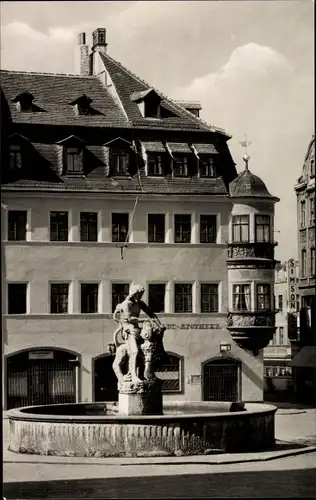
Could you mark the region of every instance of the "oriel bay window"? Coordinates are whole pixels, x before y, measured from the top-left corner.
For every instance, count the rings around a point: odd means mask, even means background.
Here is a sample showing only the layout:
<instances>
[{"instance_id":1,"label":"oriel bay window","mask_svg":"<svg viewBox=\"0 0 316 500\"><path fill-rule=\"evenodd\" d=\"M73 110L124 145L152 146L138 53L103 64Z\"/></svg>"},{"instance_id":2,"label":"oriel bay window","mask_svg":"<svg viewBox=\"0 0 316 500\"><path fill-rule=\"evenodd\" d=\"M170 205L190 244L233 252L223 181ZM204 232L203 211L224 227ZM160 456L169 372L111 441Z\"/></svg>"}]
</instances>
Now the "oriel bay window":
<instances>
[{"instance_id":1,"label":"oriel bay window","mask_svg":"<svg viewBox=\"0 0 316 500\"><path fill-rule=\"evenodd\" d=\"M163 243L165 242L165 214L148 214L148 242Z\"/></svg>"},{"instance_id":2,"label":"oriel bay window","mask_svg":"<svg viewBox=\"0 0 316 500\"><path fill-rule=\"evenodd\" d=\"M98 313L98 283L81 283L81 313Z\"/></svg>"},{"instance_id":3,"label":"oriel bay window","mask_svg":"<svg viewBox=\"0 0 316 500\"><path fill-rule=\"evenodd\" d=\"M112 175L125 175L128 173L130 156L129 152L125 150L112 150L109 155L110 167L111 176Z\"/></svg>"},{"instance_id":4,"label":"oriel bay window","mask_svg":"<svg viewBox=\"0 0 316 500\"><path fill-rule=\"evenodd\" d=\"M200 215L200 242L203 243L216 243L217 232L216 215Z\"/></svg>"},{"instance_id":5,"label":"oriel bay window","mask_svg":"<svg viewBox=\"0 0 316 500\"><path fill-rule=\"evenodd\" d=\"M112 286L112 311L113 313L117 305L125 300L129 293L130 284L126 283L113 283Z\"/></svg>"},{"instance_id":6,"label":"oriel bay window","mask_svg":"<svg viewBox=\"0 0 316 500\"><path fill-rule=\"evenodd\" d=\"M129 214L127 213L112 213L112 241L115 242L125 242L128 234L129 222Z\"/></svg>"},{"instance_id":7,"label":"oriel bay window","mask_svg":"<svg viewBox=\"0 0 316 500\"><path fill-rule=\"evenodd\" d=\"M173 156L173 171L174 177L187 177L188 175L188 159L187 155L183 155L177 154Z\"/></svg>"},{"instance_id":8,"label":"oriel bay window","mask_svg":"<svg viewBox=\"0 0 316 500\"><path fill-rule=\"evenodd\" d=\"M175 284L175 313L188 313L192 312L192 284Z\"/></svg>"},{"instance_id":9,"label":"oriel bay window","mask_svg":"<svg viewBox=\"0 0 316 500\"><path fill-rule=\"evenodd\" d=\"M257 310L260 311L270 311L271 309L271 285L269 284L257 284L256 288L257 304Z\"/></svg>"},{"instance_id":10,"label":"oriel bay window","mask_svg":"<svg viewBox=\"0 0 316 500\"><path fill-rule=\"evenodd\" d=\"M166 160L166 155L160 154L148 153L147 156L147 161L148 175L151 176L163 176L163 164Z\"/></svg>"},{"instance_id":11,"label":"oriel bay window","mask_svg":"<svg viewBox=\"0 0 316 500\"><path fill-rule=\"evenodd\" d=\"M51 314L63 314L68 313L68 305L69 287L69 283L51 283L51 306L50 310Z\"/></svg>"},{"instance_id":12,"label":"oriel bay window","mask_svg":"<svg viewBox=\"0 0 316 500\"><path fill-rule=\"evenodd\" d=\"M186 214L180 215L180 214L174 216L175 228L175 243L190 243L191 241L191 216L190 214Z\"/></svg>"},{"instance_id":13,"label":"oriel bay window","mask_svg":"<svg viewBox=\"0 0 316 500\"><path fill-rule=\"evenodd\" d=\"M251 297L250 284L237 284L233 285L233 310L238 311L250 311L251 307Z\"/></svg>"},{"instance_id":14,"label":"oriel bay window","mask_svg":"<svg viewBox=\"0 0 316 500\"><path fill-rule=\"evenodd\" d=\"M25 241L26 239L27 212L23 210L9 210L8 215L8 241Z\"/></svg>"},{"instance_id":15,"label":"oriel bay window","mask_svg":"<svg viewBox=\"0 0 316 500\"><path fill-rule=\"evenodd\" d=\"M249 242L249 215L236 215L232 217L232 241L235 242Z\"/></svg>"},{"instance_id":16,"label":"oriel bay window","mask_svg":"<svg viewBox=\"0 0 316 500\"><path fill-rule=\"evenodd\" d=\"M211 156L200 154L199 157L199 176L202 178L209 178L216 177L216 170L214 164L214 160L212 156Z\"/></svg>"},{"instance_id":17,"label":"oriel bay window","mask_svg":"<svg viewBox=\"0 0 316 500\"><path fill-rule=\"evenodd\" d=\"M80 212L80 241L89 241L96 242L97 240L98 225L97 220L97 212Z\"/></svg>"},{"instance_id":18,"label":"oriel bay window","mask_svg":"<svg viewBox=\"0 0 316 500\"><path fill-rule=\"evenodd\" d=\"M54 211L50 211L50 241L68 241L68 212Z\"/></svg>"},{"instance_id":19,"label":"oriel bay window","mask_svg":"<svg viewBox=\"0 0 316 500\"><path fill-rule=\"evenodd\" d=\"M270 236L271 232L271 220L269 215L256 215L255 218L255 238L256 242L270 242L271 240Z\"/></svg>"},{"instance_id":20,"label":"oriel bay window","mask_svg":"<svg viewBox=\"0 0 316 500\"><path fill-rule=\"evenodd\" d=\"M148 291L148 304L152 311L156 313L161 313L165 311L165 284L149 284Z\"/></svg>"},{"instance_id":21,"label":"oriel bay window","mask_svg":"<svg viewBox=\"0 0 316 500\"><path fill-rule=\"evenodd\" d=\"M201 284L201 313L205 313L218 312L219 308L218 307L218 284Z\"/></svg>"}]
</instances>

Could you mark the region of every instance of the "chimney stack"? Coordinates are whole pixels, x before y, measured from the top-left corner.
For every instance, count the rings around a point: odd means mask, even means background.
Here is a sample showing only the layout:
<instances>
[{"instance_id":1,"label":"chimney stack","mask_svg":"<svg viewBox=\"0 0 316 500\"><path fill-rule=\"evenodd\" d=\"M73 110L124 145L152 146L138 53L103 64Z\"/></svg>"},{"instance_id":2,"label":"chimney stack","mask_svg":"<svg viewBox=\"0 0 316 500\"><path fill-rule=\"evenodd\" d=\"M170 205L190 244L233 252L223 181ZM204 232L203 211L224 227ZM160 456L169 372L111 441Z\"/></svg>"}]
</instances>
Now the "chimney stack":
<instances>
[{"instance_id":1,"label":"chimney stack","mask_svg":"<svg viewBox=\"0 0 316 500\"><path fill-rule=\"evenodd\" d=\"M98 51L102 53L106 53L107 49L106 36L106 29L102 28L99 28L94 31L92 35L93 41L92 51Z\"/></svg>"},{"instance_id":2,"label":"chimney stack","mask_svg":"<svg viewBox=\"0 0 316 500\"><path fill-rule=\"evenodd\" d=\"M86 34L81 32L78 36L78 45L76 48L76 55L75 70L76 74L79 74L83 76L90 76L90 67L89 48L86 42Z\"/></svg>"}]
</instances>

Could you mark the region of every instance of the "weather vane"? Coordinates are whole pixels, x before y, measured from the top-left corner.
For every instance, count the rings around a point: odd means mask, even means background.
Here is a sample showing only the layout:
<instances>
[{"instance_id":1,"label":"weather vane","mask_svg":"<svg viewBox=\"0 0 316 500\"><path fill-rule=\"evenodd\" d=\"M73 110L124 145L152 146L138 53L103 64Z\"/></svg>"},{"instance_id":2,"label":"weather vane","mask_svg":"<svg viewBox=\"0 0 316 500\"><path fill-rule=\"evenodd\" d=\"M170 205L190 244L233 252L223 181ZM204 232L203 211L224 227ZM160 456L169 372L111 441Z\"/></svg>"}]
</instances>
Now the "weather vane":
<instances>
[{"instance_id":1,"label":"weather vane","mask_svg":"<svg viewBox=\"0 0 316 500\"><path fill-rule=\"evenodd\" d=\"M250 156L248 154L248 148L252 143L247 139L247 135L245 132L245 140L243 141L239 141L240 145L245 148L246 153L243 157L244 162L245 160L246 166L246 170L248 170L248 162L250 158Z\"/></svg>"}]
</instances>

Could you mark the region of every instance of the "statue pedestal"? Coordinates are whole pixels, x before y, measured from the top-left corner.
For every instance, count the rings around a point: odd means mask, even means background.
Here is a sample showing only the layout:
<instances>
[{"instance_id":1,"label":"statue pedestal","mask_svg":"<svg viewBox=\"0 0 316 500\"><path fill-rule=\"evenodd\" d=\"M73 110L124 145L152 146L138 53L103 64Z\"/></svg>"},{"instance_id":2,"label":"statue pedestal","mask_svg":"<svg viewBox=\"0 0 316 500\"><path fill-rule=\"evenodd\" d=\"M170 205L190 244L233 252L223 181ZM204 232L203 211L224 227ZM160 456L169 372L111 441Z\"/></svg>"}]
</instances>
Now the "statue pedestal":
<instances>
[{"instance_id":1,"label":"statue pedestal","mask_svg":"<svg viewBox=\"0 0 316 500\"><path fill-rule=\"evenodd\" d=\"M119 400L118 402L119 414L129 416L148 415L162 415L163 411L162 404L161 381L155 379L152 381L143 381L137 385L130 382L123 382L119 384Z\"/></svg>"}]
</instances>

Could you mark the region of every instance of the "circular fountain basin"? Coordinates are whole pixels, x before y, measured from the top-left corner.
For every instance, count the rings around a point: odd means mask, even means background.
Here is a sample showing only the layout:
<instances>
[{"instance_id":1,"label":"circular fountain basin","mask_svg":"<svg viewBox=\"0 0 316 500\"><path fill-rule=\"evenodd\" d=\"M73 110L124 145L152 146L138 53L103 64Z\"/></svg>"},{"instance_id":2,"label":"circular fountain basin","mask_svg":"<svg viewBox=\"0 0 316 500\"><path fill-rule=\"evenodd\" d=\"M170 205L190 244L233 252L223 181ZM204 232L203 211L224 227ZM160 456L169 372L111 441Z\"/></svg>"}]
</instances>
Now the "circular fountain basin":
<instances>
[{"instance_id":1,"label":"circular fountain basin","mask_svg":"<svg viewBox=\"0 0 316 500\"><path fill-rule=\"evenodd\" d=\"M231 453L257 451L271 449L275 446L274 417L277 408L271 405L255 403L227 403L205 402L185 403L176 401L171 403L164 403L164 415L123 416L119 414L115 403L87 403L65 404L25 407L7 411L10 427L9 450L13 452L46 455L91 457L115 457L174 456L219 453Z\"/></svg>"}]
</instances>

